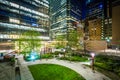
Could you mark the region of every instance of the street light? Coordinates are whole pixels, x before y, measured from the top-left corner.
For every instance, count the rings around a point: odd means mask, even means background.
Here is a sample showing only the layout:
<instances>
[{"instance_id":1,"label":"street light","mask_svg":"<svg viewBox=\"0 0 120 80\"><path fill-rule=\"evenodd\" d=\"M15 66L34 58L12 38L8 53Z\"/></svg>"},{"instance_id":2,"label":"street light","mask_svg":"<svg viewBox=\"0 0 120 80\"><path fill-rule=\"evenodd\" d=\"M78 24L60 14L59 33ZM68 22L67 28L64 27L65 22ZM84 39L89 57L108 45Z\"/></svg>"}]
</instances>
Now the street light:
<instances>
[{"instance_id":1,"label":"street light","mask_svg":"<svg viewBox=\"0 0 120 80\"><path fill-rule=\"evenodd\" d=\"M118 47L117 49L116 47L116 55L117 53Z\"/></svg>"},{"instance_id":2,"label":"street light","mask_svg":"<svg viewBox=\"0 0 120 80\"><path fill-rule=\"evenodd\" d=\"M95 53L91 53L91 59L92 61L91 66L93 73L95 72L94 69L94 61Z\"/></svg>"}]
</instances>

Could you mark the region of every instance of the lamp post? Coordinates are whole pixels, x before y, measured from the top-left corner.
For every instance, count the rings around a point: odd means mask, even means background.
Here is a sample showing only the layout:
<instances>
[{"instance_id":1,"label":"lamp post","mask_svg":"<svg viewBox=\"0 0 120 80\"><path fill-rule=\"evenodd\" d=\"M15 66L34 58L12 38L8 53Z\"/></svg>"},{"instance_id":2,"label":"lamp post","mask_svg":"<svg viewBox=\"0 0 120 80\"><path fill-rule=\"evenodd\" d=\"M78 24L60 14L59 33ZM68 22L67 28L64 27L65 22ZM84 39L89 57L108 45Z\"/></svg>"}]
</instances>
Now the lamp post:
<instances>
[{"instance_id":1,"label":"lamp post","mask_svg":"<svg viewBox=\"0 0 120 80\"><path fill-rule=\"evenodd\" d=\"M95 72L94 69L94 61L95 53L91 53L91 59L92 61L91 66L93 73Z\"/></svg>"},{"instance_id":2,"label":"lamp post","mask_svg":"<svg viewBox=\"0 0 120 80\"><path fill-rule=\"evenodd\" d=\"M116 54L117 56L117 52L118 48L116 48Z\"/></svg>"}]
</instances>

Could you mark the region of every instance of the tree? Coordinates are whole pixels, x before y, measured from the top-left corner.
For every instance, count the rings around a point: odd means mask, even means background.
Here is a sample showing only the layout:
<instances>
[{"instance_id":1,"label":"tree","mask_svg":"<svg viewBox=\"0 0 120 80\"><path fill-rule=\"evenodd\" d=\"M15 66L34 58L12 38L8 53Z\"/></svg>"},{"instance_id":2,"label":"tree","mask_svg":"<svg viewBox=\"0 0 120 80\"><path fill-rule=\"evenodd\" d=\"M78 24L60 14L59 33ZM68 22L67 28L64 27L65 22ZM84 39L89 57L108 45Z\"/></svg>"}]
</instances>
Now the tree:
<instances>
[{"instance_id":1,"label":"tree","mask_svg":"<svg viewBox=\"0 0 120 80\"><path fill-rule=\"evenodd\" d=\"M22 35L19 36L18 43L19 47L19 51L26 56L26 54L30 54L31 52L31 51L35 50L34 51L38 52L40 50L41 42L40 37L39 39L40 33L38 31L32 30L28 30L30 31L26 31L20 34Z\"/></svg>"},{"instance_id":2,"label":"tree","mask_svg":"<svg viewBox=\"0 0 120 80\"><path fill-rule=\"evenodd\" d=\"M74 51L81 49L80 41L82 37L83 39L83 34L82 29L78 28L76 29L72 29L68 30L67 37L67 42L66 51L68 55L71 55L73 52Z\"/></svg>"},{"instance_id":3,"label":"tree","mask_svg":"<svg viewBox=\"0 0 120 80\"><path fill-rule=\"evenodd\" d=\"M77 32L74 30L70 30L68 34L68 40L67 38L68 42L68 46L71 47L72 47L76 46L76 45L78 41L77 36Z\"/></svg>"},{"instance_id":4,"label":"tree","mask_svg":"<svg viewBox=\"0 0 120 80\"><path fill-rule=\"evenodd\" d=\"M59 35L55 37L57 38L56 39L57 43L55 47L59 49L60 48L65 48L66 44L65 37L65 35Z\"/></svg>"},{"instance_id":5,"label":"tree","mask_svg":"<svg viewBox=\"0 0 120 80\"><path fill-rule=\"evenodd\" d=\"M74 30L69 30L68 34L67 35L67 42L68 40L67 46L71 47L69 48L75 48L73 49L77 48L76 49L81 45L79 43L80 39L81 35L82 37L82 33L78 32L80 31Z\"/></svg>"}]
</instances>

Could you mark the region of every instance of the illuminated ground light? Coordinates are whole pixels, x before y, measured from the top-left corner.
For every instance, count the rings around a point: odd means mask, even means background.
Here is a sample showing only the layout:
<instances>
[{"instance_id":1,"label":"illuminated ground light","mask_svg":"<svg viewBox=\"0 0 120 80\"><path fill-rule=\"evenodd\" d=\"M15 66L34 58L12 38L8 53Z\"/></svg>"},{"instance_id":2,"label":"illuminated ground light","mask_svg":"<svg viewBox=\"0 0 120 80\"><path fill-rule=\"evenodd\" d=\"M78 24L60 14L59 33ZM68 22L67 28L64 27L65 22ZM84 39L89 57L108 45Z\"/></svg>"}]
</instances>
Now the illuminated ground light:
<instances>
[{"instance_id":1,"label":"illuminated ground light","mask_svg":"<svg viewBox=\"0 0 120 80\"><path fill-rule=\"evenodd\" d=\"M25 60L28 61L32 61L40 59L40 56L37 52L33 51L27 56L26 56Z\"/></svg>"}]
</instances>

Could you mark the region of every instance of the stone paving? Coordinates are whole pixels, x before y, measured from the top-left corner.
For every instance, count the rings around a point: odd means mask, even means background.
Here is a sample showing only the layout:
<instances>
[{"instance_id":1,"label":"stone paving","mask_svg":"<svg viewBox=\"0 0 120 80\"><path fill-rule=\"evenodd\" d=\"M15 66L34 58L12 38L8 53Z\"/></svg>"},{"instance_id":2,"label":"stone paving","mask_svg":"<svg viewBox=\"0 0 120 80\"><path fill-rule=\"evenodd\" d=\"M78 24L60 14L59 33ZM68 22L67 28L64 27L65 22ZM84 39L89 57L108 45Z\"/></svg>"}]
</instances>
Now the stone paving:
<instances>
[{"instance_id":1,"label":"stone paving","mask_svg":"<svg viewBox=\"0 0 120 80\"><path fill-rule=\"evenodd\" d=\"M10 62L4 62L0 63L0 80L15 80L15 67L12 66L8 63Z\"/></svg>"},{"instance_id":2,"label":"stone paving","mask_svg":"<svg viewBox=\"0 0 120 80\"><path fill-rule=\"evenodd\" d=\"M46 60L46 59L41 60L37 60L33 62L34 61L28 62L24 62L26 61L22 60L22 56L20 59L19 57L19 60L21 64L20 63L21 76L21 80L34 80L32 76L30 71L29 70L27 66L37 64L44 64L42 63L49 64L47 63L52 64L57 64L62 65L68 67L72 69L81 75L87 80L111 80L111 79L100 73L96 71L95 72L94 74L91 69L87 67L84 66L83 63L77 62L72 62L60 60L54 59L50 59Z\"/></svg>"},{"instance_id":3,"label":"stone paving","mask_svg":"<svg viewBox=\"0 0 120 80\"><path fill-rule=\"evenodd\" d=\"M21 63L19 64L20 70L21 80L34 80L31 73L28 68L26 64L22 64L26 62L24 61L22 56L21 55L18 59L18 63Z\"/></svg>"}]
</instances>

